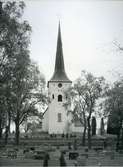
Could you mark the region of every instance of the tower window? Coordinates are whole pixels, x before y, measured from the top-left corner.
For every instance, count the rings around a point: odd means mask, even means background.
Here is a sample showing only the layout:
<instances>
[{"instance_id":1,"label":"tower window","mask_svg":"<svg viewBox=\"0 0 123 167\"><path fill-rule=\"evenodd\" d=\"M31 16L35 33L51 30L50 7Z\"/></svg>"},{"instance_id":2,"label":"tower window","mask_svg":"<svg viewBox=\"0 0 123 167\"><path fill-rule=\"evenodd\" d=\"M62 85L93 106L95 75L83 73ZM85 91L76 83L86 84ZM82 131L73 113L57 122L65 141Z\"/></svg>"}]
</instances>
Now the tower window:
<instances>
[{"instance_id":1,"label":"tower window","mask_svg":"<svg viewBox=\"0 0 123 167\"><path fill-rule=\"evenodd\" d=\"M62 122L62 117L61 113L58 113L58 122Z\"/></svg>"},{"instance_id":2,"label":"tower window","mask_svg":"<svg viewBox=\"0 0 123 167\"><path fill-rule=\"evenodd\" d=\"M52 99L54 99L54 94L52 94Z\"/></svg>"},{"instance_id":3,"label":"tower window","mask_svg":"<svg viewBox=\"0 0 123 167\"><path fill-rule=\"evenodd\" d=\"M61 88L62 86L61 82L60 84L59 82L58 87Z\"/></svg>"},{"instance_id":4,"label":"tower window","mask_svg":"<svg viewBox=\"0 0 123 167\"><path fill-rule=\"evenodd\" d=\"M62 95L58 95L58 101L61 102L62 102Z\"/></svg>"}]
</instances>

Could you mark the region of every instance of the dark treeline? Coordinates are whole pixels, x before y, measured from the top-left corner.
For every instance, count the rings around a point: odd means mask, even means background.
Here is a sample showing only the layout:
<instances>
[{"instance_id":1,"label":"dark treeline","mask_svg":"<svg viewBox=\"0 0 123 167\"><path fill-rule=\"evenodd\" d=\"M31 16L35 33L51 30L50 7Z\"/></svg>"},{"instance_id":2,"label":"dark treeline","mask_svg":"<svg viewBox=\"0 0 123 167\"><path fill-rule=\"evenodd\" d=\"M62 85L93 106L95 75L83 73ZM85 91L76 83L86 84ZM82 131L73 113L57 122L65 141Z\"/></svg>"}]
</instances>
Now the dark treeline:
<instances>
[{"instance_id":1,"label":"dark treeline","mask_svg":"<svg viewBox=\"0 0 123 167\"><path fill-rule=\"evenodd\" d=\"M10 131L11 122L15 122L15 134L16 144L19 144L19 135L20 131L19 129L21 124L30 116L34 115L38 115L38 111L35 106L39 101L43 106L46 101L45 95L43 93L45 82L45 78L41 75L39 70L36 64L30 59L29 50L30 39L31 31L31 27L28 22L22 19L23 14L25 6L24 2L20 1L21 2L13 2L9 1L4 3L0 2L0 138L2 138L3 130L5 128L5 144L7 144L8 135Z\"/></svg>"}]
</instances>

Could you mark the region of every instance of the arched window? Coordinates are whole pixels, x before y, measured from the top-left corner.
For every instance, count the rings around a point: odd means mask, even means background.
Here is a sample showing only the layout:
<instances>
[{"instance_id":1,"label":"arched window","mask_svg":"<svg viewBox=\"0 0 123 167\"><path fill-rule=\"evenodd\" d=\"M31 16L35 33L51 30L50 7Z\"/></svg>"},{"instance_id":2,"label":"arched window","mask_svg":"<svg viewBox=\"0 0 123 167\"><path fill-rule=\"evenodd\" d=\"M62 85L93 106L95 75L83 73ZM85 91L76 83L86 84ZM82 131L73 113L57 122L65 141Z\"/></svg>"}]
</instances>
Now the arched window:
<instances>
[{"instance_id":1,"label":"arched window","mask_svg":"<svg viewBox=\"0 0 123 167\"><path fill-rule=\"evenodd\" d=\"M52 98L54 99L54 94L52 94Z\"/></svg>"},{"instance_id":2,"label":"arched window","mask_svg":"<svg viewBox=\"0 0 123 167\"><path fill-rule=\"evenodd\" d=\"M62 122L62 117L61 113L58 113L58 122Z\"/></svg>"},{"instance_id":3,"label":"arched window","mask_svg":"<svg viewBox=\"0 0 123 167\"><path fill-rule=\"evenodd\" d=\"M58 95L58 102L62 102L62 95Z\"/></svg>"}]
</instances>

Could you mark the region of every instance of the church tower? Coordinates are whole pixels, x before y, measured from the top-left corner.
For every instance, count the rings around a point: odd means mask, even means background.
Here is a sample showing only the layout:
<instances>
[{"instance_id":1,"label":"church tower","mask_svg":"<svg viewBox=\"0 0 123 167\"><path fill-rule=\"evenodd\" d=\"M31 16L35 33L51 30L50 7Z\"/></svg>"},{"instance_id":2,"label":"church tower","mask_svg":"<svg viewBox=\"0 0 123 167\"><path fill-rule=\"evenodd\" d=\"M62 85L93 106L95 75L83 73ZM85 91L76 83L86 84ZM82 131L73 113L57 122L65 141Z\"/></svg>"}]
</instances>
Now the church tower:
<instances>
[{"instance_id":1,"label":"church tower","mask_svg":"<svg viewBox=\"0 0 123 167\"><path fill-rule=\"evenodd\" d=\"M52 77L48 82L48 87L49 103L47 111L47 120L46 118L47 126L47 132L48 130L49 134L56 133L54 134L69 133L67 132L68 126L67 128L69 119L65 108L63 105L66 100L66 98L64 92L65 90L69 88L72 82L69 79L66 74L65 70L63 53L62 46L61 33L60 26L60 22L59 24L58 32L57 45L56 56L54 73Z\"/></svg>"}]
</instances>

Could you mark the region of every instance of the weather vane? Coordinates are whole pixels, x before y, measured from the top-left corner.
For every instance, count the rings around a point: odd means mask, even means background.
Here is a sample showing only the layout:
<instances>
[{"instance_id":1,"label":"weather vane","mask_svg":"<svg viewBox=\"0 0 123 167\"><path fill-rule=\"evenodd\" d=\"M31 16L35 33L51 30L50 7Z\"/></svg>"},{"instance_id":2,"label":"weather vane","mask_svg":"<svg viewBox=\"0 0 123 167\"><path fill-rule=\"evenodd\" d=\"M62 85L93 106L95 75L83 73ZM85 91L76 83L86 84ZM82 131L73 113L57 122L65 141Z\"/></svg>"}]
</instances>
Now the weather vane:
<instances>
[{"instance_id":1,"label":"weather vane","mask_svg":"<svg viewBox=\"0 0 123 167\"><path fill-rule=\"evenodd\" d=\"M61 14L59 12L57 15L57 19L60 24L61 22Z\"/></svg>"}]
</instances>

